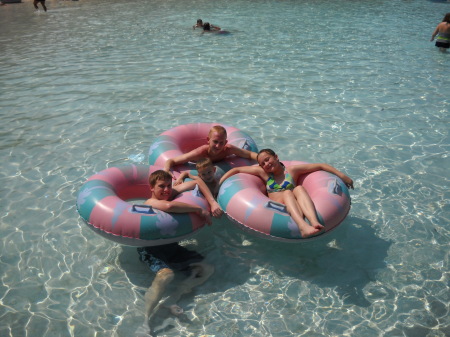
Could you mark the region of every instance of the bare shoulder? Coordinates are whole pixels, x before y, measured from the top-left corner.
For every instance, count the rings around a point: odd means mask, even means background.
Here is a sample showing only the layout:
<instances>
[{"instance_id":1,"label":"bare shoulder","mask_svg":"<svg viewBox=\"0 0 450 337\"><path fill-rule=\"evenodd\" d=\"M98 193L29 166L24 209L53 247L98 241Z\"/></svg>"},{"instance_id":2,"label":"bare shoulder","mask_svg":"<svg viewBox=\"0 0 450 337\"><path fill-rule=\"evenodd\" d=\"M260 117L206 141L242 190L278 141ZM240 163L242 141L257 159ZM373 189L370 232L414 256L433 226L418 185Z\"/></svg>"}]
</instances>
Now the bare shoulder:
<instances>
[{"instance_id":1,"label":"bare shoulder","mask_svg":"<svg viewBox=\"0 0 450 337\"><path fill-rule=\"evenodd\" d=\"M203 157L207 156L208 146L209 145L203 145L179 156L173 159L173 160L175 164L179 164L184 163L190 161L195 161Z\"/></svg>"},{"instance_id":2,"label":"bare shoulder","mask_svg":"<svg viewBox=\"0 0 450 337\"><path fill-rule=\"evenodd\" d=\"M202 145L197 148L191 151L191 153L199 157L206 157L208 156L208 152L209 146L207 145Z\"/></svg>"},{"instance_id":3,"label":"bare shoulder","mask_svg":"<svg viewBox=\"0 0 450 337\"><path fill-rule=\"evenodd\" d=\"M155 198L150 198L143 203L146 205L151 206L157 209L164 209L163 204L168 202L166 202L161 200L159 200Z\"/></svg>"},{"instance_id":4,"label":"bare shoulder","mask_svg":"<svg viewBox=\"0 0 450 337\"><path fill-rule=\"evenodd\" d=\"M239 149L239 148L231 144L226 144L224 148L224 151L227 156L235 154Z\"/></svg>"},{"instance_id":5,"label":"bare shoulder","mask_svg":"<svg viewBox=\"0 0 450 337\"><path fill-rule=\"evenodd\" d=\"M242 173L246 173L254 175L259 177L265 180L268 178L268 174L259 166L258 165L255 165L251 166L247 166L238 168Z\"/></svg>"}]
</instances>

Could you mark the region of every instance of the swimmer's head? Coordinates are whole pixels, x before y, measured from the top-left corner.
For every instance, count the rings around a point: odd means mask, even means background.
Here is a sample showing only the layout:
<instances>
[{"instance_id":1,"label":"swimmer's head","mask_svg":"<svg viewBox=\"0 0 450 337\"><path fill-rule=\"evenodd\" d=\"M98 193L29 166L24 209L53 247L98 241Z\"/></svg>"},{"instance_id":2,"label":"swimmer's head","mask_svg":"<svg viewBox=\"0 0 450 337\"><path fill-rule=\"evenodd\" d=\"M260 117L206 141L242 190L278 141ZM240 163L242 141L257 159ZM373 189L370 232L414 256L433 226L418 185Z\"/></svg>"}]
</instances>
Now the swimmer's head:
<instances>
[{"instance_id":1,"label":"swimmer's head","mask_svg":"<svg viewBox=\"0 0 450 337\"><path fill-rule=\"evenodd\" d=\"M172 176L166 171L162 170L158 170L149 175L149 185L153 188L158 180L165 181L172 181Z\"/></svg>"},{"instance_id":2,"label":"swimmer's head","mask_svg":"<svg viewBox=\"0 0 450 337\"><path fill-rule=\"evenodd\" d=\"M198 176L204 181L207 183L209 183L213 182L215 177L214 175L216 171L216 167L213 164L210 158L203 158L196 162L196 168L198 172Z\"/></svg>"},{"instance_id":3,"label":"swimmer's head","mask_svg":"<svg viewBox=\"0 0 450 337\"><path fill-rule=\"evenodd\" d=\"M444 18L443 21L444 22L450 23L450 12L448 14L447 12Z\"/></svg>"},{"instance_id":4,"label":"swimmer's head","mask_svg":"<svg viewBox=\"0 0 450 337\"><path fill-rule=\"evenodd\" d=\"M215 133L219 134L221 136L225 137L226 140L227 136L227 132L225 128L223 126L219 125L212 126L209 132L208 137L210 137Z\"/></svg>"},{"instance_id":5,"label":"swimmer's head","mask_svg":"<svg viewBox=\"0 0 450 337\"><path fill-rule=\"evenodd\" d=\"M209 154L215 156L219 155L224 150L227 143L227 133L225 128L219 125L217 125L212 127L208 135L207 139L208 147L209 145L208 152Z\"/></svg>"},{"instance_id":6,"label":"swimmer's head","mask_svg":"<svg viewBox=\"0 0 450 337\"><path fill-rule=\"evenodd\" d=\"M163 200L167 201L171 199L172 193L172 176L167 172L163 170L158 170L149 175L149 180L150 190L152 197L152 199Z\"/></svg>"},{"instance_id":7,"label":"swimmer's head","mask_svg":"<svg viewBox=\"0 0 450 337\"><path fill-rule=\"evenodd\" d=\"M211 29L209 22L205 22L207 23L204 23L203 28L205 30L210 31Z\"/></svg>"}]
</instances>

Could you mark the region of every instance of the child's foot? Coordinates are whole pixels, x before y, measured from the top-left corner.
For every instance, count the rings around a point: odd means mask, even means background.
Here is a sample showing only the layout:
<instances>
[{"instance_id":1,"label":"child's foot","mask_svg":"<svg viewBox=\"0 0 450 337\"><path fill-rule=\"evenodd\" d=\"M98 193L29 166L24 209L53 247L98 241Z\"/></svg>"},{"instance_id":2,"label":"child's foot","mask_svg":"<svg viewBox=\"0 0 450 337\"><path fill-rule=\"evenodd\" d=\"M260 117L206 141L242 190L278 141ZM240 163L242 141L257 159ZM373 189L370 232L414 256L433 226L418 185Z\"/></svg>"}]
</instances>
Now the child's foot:
<instances>
[{"instance_id":1,"label":"child's foot","mask_svg":"<svg viewBox=\"0 0 450 337\"><path fill-rule=\"evenodd\" d=\"M150 334L150 330L149 326L145 323L142 325L135 331L136 337L153 337Z\"/></svg>"},{"instance_id":2,"label":"child's foot","mask_svg":"<svg viewBox=\"0 0 450 337\"><path fill-rule=\"evenodd\" d=\"M308 226L301 229L300 230L303 239L314 235L317 234L323 230L323 226L321 224L319 228L317 228L312 226Z\"/></svg>"},{"instance_id":3,"label":"child's foot","mask_svg":"<svg viewBox=\"0 0 450 337\"><path fill-rule=\"evenodd\" d=\"M311 225L312 227L320 230L324 229L324 226L322 225L318 222L316 223L312 223Z\"/></svg>"},{"instance_id":4,"label":"child's foot","mask_svg":"<svg viewBox=\"0 0 450 337\"><path fill-rule=\"evenodd\" d=\"M184 312L182 308L177 305L171 305L168 307L171 313L172 314L176 316L178 316L182 314L184 313L182 312Z\"/></svg>"}]
</instances>

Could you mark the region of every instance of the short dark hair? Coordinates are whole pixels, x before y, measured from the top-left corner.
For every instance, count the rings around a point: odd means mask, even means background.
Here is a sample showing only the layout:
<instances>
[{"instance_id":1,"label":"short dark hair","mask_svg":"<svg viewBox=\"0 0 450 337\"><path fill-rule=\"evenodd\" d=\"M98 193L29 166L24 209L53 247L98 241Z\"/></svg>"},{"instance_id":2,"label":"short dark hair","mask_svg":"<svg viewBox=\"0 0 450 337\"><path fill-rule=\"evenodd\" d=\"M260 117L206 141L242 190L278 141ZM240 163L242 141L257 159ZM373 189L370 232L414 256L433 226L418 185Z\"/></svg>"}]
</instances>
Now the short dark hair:
<instances>
[{"instance_id":1,"label":"short dark hair","mask_svg":"<svg viewBox=\"0 0 450 337\"><path fill-rule=\"evenodd\" d=\"M150 174L149 179L149 185L153 187L154 187L157 181L160 180L166 181L170 180L170 181L172 180L172 176L166 171L162 170L158 170Z\"/></svg>"}]
</instances>

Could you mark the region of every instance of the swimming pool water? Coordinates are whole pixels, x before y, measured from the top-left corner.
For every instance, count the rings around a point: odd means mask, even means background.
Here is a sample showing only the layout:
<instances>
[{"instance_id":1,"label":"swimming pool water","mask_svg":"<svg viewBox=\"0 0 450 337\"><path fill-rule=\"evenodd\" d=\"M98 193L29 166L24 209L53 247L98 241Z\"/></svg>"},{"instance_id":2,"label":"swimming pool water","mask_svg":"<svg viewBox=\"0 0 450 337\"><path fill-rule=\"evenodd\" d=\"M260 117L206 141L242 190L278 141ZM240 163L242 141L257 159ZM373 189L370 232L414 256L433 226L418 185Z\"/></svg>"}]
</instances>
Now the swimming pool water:
<instances>
[{"instance_id":1,"label":"swimming pool water","mask_svg":"<svg viewBox=\"0 0 450 337\"><path fill-rule=\"evenodd\" d=\"M177 125L194 122L216 122L236 126L250 134L261 148L272 147L282 158L329 163L355 179L351 212L339 229L328 236L298 246L259 239L244 233L223 217L185 244L200 251L217 270L209 281L179 302L187 314L177 320L161 309L154 318L154 336L450 336L449 307L449 77L450 53L440 53L428 39L449 8L449 4L426 1L235 0L216 2L202 0L184 1L93 0L67 1L47 0L48 13L34 11L31 0L0 7L0 115L0 153L3 160L0 176L0 336L133 336L144 318L144 292L154 277L138 260L136 250L107 241L87 228L75 210L77 191L89 176L108 167L129 163L147 163L148 148L158 134ZM199 17L230 31L229 35L202 34L191 27Z\"/></svg>"}]
</instances>

